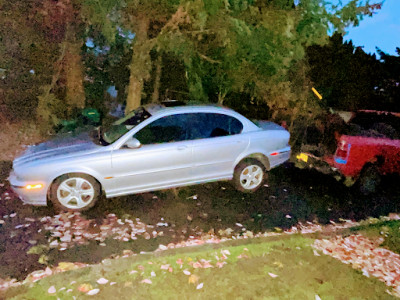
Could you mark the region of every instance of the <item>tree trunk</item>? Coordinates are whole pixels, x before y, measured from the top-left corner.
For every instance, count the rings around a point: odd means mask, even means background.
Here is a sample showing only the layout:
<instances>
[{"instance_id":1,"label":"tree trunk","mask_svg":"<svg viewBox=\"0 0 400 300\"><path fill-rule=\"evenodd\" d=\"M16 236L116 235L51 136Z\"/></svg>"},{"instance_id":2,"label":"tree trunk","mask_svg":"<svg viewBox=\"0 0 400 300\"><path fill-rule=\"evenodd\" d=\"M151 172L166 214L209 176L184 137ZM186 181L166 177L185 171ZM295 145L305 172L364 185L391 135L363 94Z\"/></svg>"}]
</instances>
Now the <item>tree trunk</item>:
<instances>
[{"instance_id":1,"label":"tree trunk","mask_svg":"<svg viewBox=\"0 0 400 300\"><path fill-rule=\"evenodd\" d=\"M61 44L61 52L58 60L54 63L55 67L55 71L52 76L52 79L50 84L43 87L43 91L38 97L38 105L36 111L36 116L39 121L46 126L48 126L52 113L49 108L49 103L50 95L53 89L56 85L58 80L59 80L62 69L62 63L65 57L66 50L66 46L65 42Z\"/></svg>"},{"instance_id":2,"label":"tree trunk","mask_svg":"<svg viewBox=\"0 0 400 300\"><path fill-rule=\"evenodd\" d=\"M152 103L156 103L159 102L159 96L160 82L162 71L162 57L160 53L159 52L158 57L156 63L156 71L154 82L152 98Z\"/></svg>"},{"instance_id":3,"label":"tree trunk","mask_svg":"<svg viewBox=\"0 0 400 300\"><path fill-rule=\"evenodd\" d=\"M65 62L66 84L66 102L68 106L69 111L74 108L78 108L82 109L85 105L85 95L83 83L83 64L80 51L81 47L81 42L72 40L67 42L66 49Z\"/></svg>"},{"instance_id":4,"label":"tree trunk","mask_svg":"<svg viewBox=\"0 0 400 300\"><path fill-rule=\"evenodd\" d=\"M85 95L83 83L84 73L84 69L81 55L81 51L82 41L76 37L76 30L73 25L67 24L65 38L65 53L64 62L63 66L65 75L66 83L66 99L67 108L68 112L75 108L84 108L85 104Z\"/></svg>"},{"instance_id":5,"label":"tree trunk","mask_svg":"<svg viewBox=\"0 0 400 300\"><path fill-rule=\"evenodd\" d=\"M151 66L150 52L151 48L148 42L148 35L149 19L145 16L139 16L135 18L135 34L133 49L132 60L130 66L130 74L125 113L128 113L141 105L141 95L142 93L144 80L149 77Z\"/></svg>"},{"instance_id":6,"label":"tree trunk","mask_svg":"<svg viewBox=\"0 0 400 300\"><path fill-rule=\"evenodd\" d=\"M222 93L221 88L218 94L218 104L222 106L224 103L224 102L227 92L223 92Z\"/></svg>"}]
</instances>

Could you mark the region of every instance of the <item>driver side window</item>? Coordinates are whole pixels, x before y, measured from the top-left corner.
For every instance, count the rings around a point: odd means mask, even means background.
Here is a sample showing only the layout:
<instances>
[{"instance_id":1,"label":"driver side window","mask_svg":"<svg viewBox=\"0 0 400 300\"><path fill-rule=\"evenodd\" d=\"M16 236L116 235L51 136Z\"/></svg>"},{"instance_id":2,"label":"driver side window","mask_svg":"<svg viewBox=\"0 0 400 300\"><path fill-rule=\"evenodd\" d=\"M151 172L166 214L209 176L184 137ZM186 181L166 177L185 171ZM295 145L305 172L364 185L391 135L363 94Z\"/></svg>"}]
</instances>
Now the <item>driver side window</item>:
<instances>
[{"instance_id":1,"label":"driver side window","mask_svg":"<svg viewBox=\"0 0 400 300\"><path fill-rule=\"evenodd\" d=\"M177 115L165 116L153 122L142 129L133 136L139 140L141 144L145 145L165 143L182 141L187 139L187 116L184 114L179 114Z\"/></svg>"}]
</instances>

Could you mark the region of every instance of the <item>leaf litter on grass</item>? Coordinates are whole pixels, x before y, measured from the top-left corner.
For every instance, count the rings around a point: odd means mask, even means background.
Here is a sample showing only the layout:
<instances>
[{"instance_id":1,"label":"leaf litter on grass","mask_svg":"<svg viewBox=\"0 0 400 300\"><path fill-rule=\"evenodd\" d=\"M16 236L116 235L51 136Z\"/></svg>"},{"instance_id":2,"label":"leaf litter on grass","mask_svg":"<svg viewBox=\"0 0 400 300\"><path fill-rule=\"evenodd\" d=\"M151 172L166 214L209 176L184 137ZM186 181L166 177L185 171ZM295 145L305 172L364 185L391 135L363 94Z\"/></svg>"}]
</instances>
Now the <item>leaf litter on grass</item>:
<instances>
[{"instance_id":1,"label":"leaf litter on grass","mask_svg":"<svg viewBox=\"0 0 400 300\"><path fill-rule=\"evenodd\" d=\"M314 256L310 245L312 240L297 235L280 240L266 241L262 243L241 244L227 248L211 249L207 247L188 252L175 252L171 255L150 257L121 259L114 268L107 267L107 273L100 273L105 268L102 264L88 268L86 272L79 272L72 278L70 274L65 275L78 281L77 286L87 285L85 289L79 291L75 288L71 295L79 297L80 293L88 295L92 291L98 289L96 298L106 299L112 295L121 293L127 297L134 290L137 298L160 299L164 295L174 293L185 298L199 299L212 296L231 297L235 295L239 297L248 298L254 295L254 289L260 288L270 292L279 292L280 297L286 294L291 297L308 295L316 298L316 294L323 299L332 292L340 298L348 293L349 297L356 295L359 288L367 287L365 294L375 290L379 294L384 293L384 287L373 281L365 282L358 279L360 275L345 271L345 267L338 262L334 264L327 258L322 257L314 264ZM34 286L38 295L47 284L58 288L55 296L62 298L64 294L59 287L66 282L59 275L56 279L50 278L41 283ZM222 261L226 262L223 269L215 268L193 268L195 262L201 262L202 267L206 261L213 266ZM116 288L111 288L111 284L97 285L99 278L106 278L117 284ZM321 269L329 265L339 269L329 275ZM236 258L243 253L247 253L249 258L244 260ZM331 283L331 287L323 283L319 283L313 278L322 278L324 282ZM170 273L160 266L174 267L174 272ZM179 268L178 261L183 266L183 270L191 272L186 276ZM351 287L342 290L344 284L348 284L346 279L350 279ZM142 270L131 275L129 273L131 269ZM152 272L157 272L157 277L150 277ZM230 285L236 286L235 290L230 292ZM286 261L285 265L281 267L280 261ZM298 248L303 249L301 252L294 250ZM127 265L128 260L134 263ZM352 287L356 291L351 292Z\"/></svg>"},{"instance_id":2,"label":"leaf litter on grass","mask_svg":"<svg viewBox=\"0 0 400 300\"><path fill-rule=\"evenodd\" d=\"M144 224L138 219L119 219L113 214L109 214L100 224L96 224L94 220L88 220L79 213L75 212L73 213L64 213L50 217L43 217L40 221L44 224L44 229L50 232L49 245L53 243L53 247L57 248L61 251L67 248L71 248L78 244L84 244L88 241L93 239L102 242L107 238L112 236L116 239L123 241L127 239L146 234L150 236L149 231L154 231L155 228L164 228L168 223L158 224L161 226L155 226ZM307 221L305 224L300 223L285 231L279 232L273 232L255 233L248 234L242 232L236 233L229 228L222 232L222 236L216 234L212 231L205 233L200 233L196 236L190 236L189 239L178 242L165 245L160 244L155 252L207 244L218 244L226 241L235 240L284 235L289 235L299 233L310 233L322 231L324 227ZM27 276L25 282L34 282L50 275L69 270L88 266L88 264L78 263L60 262L58 266L54 268L47 267L45 270L40 270L33 272ZM332 231L339 229L346 228L358 225L356 222L345 220L345 222L328 225ZM210 268L214 267L206 261L197 261L192 263L193 268ZM222 261L230 254L229 250L224 250L221 254L221 261L216 262L215 267L222 268L226 263ZM17 284L16 280L9 280L0 286L3 289ZM132 251L123 253L123 257L135 255ZM183 261L178 259L177 262L179 268L182 268ZM238 258L245 258L248 256L243 253L238 256ZM171 274L174 268L170 267L167 269ZM153 237L160 235L156 232L152 232ZM238 223L238 227L244 229L242 224ZM46 247L43 245L39 245L31 248L40 247Z\"/></svg>"},{"instance_id":3,"label":"leaf litter on grass","mask_svg":"<svg viewBox=\"0 0 400 300\"><path fill-rule=\"evenodd\" d=\"M361 271L364 276L369 277L370 275L375 277L382 281L388 286L392 287L393 291L386 291L395 296L400 297L400 255L393 252L387 249L378 247L382 241L382 240L373 241L359 234L355 234L347 237L337 236L335 238L329 239L315 240L313 247L325 254L333 257L341 261L346 264L350 264L353 268Z\"/></svg>"},{"instance_id":4,"label":"leaf litter on grass","mask_svg":"<svg viewBox=\"0 0 400 300\"><path fill-rule=\"evenodd\" d=\"M53 230L53 232L59 232L62 234L52 234L51 238L58 240L66 235L65 232L71 229L82 233L77 235L69 233L71 236L70 246L74 246L74 236L80 236L89 239L93 238L98 240L105 236L104 231L102 234L102 228L105 232L113 234L120 239L126 237L127 231L120 227L128 228L136 230L135 234L142 234L154 229L154 226L147 226L138 219L130 221L126 219L119 219L114 215L110 214L94 232L86 232L93 228L92 220L87 220L78 213L70 213L63 216L58 215L53 218L46 217L41 220L46 225L47 230ZM221 236L214 234L214 231L191 237L187 240L160 246L155 252L171 249L202 245L205 244L218 244L222 242L233 240L284 235L290 235L300 233L311 233L326 230L333 231L356 226L360 223L345 220L341 223L333 223L327 226L322 226L311 222L301 223L287 230L280 232L269 232L259 233L248 235L242 233L244 232L234 234L230 231L230 236ZM214 264L204 259L193 260L189 264L193 269L202 268L223 268L226 264L226 260L230 253L228 249L222 250ZM159 268L172 273L174 268L163 263ZM36 280L51 275L56 272L43 272L35 278ZM244 259L249 257L244 251L235 257L238 259ZM178 269L183 267L184 261L177 258L176 263ZM132 253L125 255L122 257L129 257ZM82 267L87 265L82 264L77 267ZM166 227L163 223L161 227Z\"/></svg>"}]
</instances>

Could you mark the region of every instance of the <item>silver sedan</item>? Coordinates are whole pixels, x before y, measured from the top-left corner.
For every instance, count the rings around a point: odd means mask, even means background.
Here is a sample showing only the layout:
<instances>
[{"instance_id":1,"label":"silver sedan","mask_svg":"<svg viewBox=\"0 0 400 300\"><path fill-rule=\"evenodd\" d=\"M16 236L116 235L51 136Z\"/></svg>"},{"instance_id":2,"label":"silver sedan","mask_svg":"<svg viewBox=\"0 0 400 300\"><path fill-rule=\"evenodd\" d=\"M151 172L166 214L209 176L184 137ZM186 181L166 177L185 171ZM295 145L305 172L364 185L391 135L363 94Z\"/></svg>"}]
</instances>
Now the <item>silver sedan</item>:
<instances>
[{"instance_id":1,"label":"silver sedan","mask_svg":"<svg viewBox=\"0 0 400 300\"><path fill-rule=\"evenodd\" d=\"M237 189L244 192L254 192L262 185L266 177L264 173L290 159L289 133L283 128L271 122L261 121L251 121L230 109L213 106L187 106L167 108L159 105L150 105L139 108L106 128L100 127L90 132L85 132L77 136L62 136L44 143L31 147L13 162L13 169L9 177L12 188L25 203L36 205L46 205L49 199L57 209L79 211L89 209L102 195L107 198L221 180L232 180Z\"/></svg>"}]
</instances>

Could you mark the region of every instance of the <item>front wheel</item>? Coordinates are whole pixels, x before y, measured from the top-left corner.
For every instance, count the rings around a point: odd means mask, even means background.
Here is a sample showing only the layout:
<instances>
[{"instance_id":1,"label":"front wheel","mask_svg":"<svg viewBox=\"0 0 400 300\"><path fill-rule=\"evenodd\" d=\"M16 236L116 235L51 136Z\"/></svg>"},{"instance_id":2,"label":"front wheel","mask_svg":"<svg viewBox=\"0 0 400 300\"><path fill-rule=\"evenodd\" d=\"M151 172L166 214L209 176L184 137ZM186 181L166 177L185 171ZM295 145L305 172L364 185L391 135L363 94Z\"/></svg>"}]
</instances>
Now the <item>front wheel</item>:
<instances>
[{"instance_id":1,"label":"front wheel","mask_svg":"<svg viewBox=\"0 0 400 300\"><path fill-rule=\"evenodd\" d=\"M71 173L58 177L51 186L49 197L54 206L57 210L82 211L89 209L93 206L100 196L100 185L93 177L83 174Z\"/></svg>"},{"instance_id":2,"label":"front wheel","mask_svg":"<svg viewBox=\"0 0 400 300\"><path fill-rule=\"evenodd\" d=\"M246 159L237 165L234 172L233 182L237 190L248 193L252 193L258 190L262 185L265 179L266 175L264 170L264 166L258 161L254 159Z\"/></svg>"}]
</instances>

